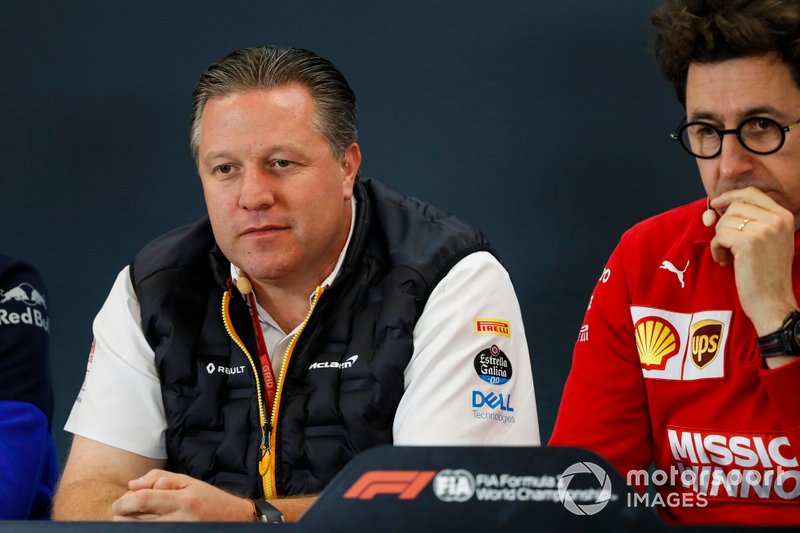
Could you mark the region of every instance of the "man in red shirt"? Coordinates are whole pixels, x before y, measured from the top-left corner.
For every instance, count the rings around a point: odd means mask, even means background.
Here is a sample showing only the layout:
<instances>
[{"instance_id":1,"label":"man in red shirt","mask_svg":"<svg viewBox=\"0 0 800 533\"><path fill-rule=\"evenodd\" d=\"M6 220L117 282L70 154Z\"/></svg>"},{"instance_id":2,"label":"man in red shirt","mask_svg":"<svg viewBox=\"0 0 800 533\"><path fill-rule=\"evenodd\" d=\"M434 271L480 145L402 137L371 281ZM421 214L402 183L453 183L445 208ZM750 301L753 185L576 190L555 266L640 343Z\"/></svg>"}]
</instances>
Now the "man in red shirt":
<instances>
[{"instance_id":1,"label":"man in red shirt","mask_svg":"<svg viewBox=\"0 0 800 533\"><path fill-rule=\"evenodd\" d=\"M800 261L796 260L800 222L800 127L800 52L800 2L765 0L667 0L651 16L657 32L656 53L664 74L673 84L687 115L672 137L695 158L707 197L641 222L624 234L598 281L581 328L551 445L583 446L605 456L639 492L654 484L658 493L649 501L667 521L694 524L800 524L800 311ZM658 475L646 473L654 462Z\"/></svg>"}]
</instances>

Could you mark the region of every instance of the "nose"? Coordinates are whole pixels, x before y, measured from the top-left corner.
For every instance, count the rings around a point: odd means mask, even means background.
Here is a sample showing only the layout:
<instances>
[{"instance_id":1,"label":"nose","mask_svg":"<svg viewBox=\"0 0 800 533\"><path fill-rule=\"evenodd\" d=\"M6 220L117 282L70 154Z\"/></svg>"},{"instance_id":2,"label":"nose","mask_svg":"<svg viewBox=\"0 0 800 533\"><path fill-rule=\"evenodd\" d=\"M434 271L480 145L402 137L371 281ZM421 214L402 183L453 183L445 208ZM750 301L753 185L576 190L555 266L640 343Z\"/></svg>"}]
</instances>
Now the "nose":
<instances>
[{"instance_id":1,"label":"nose","mask_svg":"<svg viewBox=\"0 0 800 533\"><path fill-rule=\"evenodd\" d=\"M246 168L241 179L241 186L239 196L239 207L246 210L258 210L265 209L273 205L275 201L273 188L272 177L257 165L253 165Z\"/></svg>"},{"instance_id":2,"label":"nose","mask_svg":"<svg viewBox=\"0 0 800 533\"><path fill-rule=\"evenodd\" d=\"M754 168L754 159L756 155L746 149L734 135L727 135L722 144L722 149L719 158L719 178L723 181L735 182L749 175Z\"/></svg>"}]
</instances>

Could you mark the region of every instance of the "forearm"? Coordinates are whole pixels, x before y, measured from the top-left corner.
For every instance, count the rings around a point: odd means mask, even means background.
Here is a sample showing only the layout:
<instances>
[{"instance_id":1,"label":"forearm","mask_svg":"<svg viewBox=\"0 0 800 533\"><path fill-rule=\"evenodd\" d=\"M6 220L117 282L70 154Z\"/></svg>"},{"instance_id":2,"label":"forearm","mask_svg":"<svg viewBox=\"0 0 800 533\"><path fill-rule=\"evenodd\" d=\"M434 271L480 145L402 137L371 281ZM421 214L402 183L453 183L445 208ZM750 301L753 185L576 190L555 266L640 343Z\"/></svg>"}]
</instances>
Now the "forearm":
<instances>
[{"instance_id":1,"label":"forearm","mask_svg":"<svg viewBox=\"0 0 800 533\"><path fill-rule=\"evenodd\" d=\"M270 504L280 510L283 515L286 522L295 522L299 520L305 512L317 499L319 495L306 495L302 496L279 498L268 500Z\"/></svg>"},{"instance_id":2,"label":"forearm","mask_svg":"<svg viewBox=\"0 0 800 533\"><path fill-rule=\"evenodd\" d=\"M103 480L84 479L59 485L54 499L52 516L53 520L72 521L109 521L112 517L111 504L128 491L127 486Z\"/></svg>"}]
</instances>

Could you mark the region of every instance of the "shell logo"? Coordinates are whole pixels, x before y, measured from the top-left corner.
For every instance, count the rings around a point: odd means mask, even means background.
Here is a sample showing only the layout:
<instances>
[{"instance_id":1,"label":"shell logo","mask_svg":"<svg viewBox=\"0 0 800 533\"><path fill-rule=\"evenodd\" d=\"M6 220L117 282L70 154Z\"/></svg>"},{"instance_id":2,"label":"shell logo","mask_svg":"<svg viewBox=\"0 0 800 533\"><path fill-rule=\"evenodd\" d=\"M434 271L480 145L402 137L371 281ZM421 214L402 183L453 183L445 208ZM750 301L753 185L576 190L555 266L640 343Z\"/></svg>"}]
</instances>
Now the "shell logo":
<instances>
[{"instance_id":1,"label":"shell logo","mask_svg":"<svg viewBox=\"0 0 800 533\"><path fill-rule=\"evenodd\" d=\"M679 352L679 337L675 329L670 323L659 317L651 316L640 319L634 326L636 343L642 369L651 370L664 370L669 359Z\"/></svg>"}]
</instances>

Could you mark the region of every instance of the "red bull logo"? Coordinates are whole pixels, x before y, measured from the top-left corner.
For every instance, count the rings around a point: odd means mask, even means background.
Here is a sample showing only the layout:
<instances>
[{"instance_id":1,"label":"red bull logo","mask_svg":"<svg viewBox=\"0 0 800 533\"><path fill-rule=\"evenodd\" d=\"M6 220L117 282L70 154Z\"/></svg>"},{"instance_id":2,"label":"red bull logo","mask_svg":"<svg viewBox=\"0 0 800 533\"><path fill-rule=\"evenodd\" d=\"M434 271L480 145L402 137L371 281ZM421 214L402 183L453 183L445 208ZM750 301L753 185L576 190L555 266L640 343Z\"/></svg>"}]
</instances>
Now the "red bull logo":
<instances>
[{"instance_id":1,"label":"red bull logo","mask_svg":"<svg viewBox=\"0 0 800 533\"><path fill-rule=\"evenodd\" d=\"M39 292L30 284L26 282L24 282L9 290L4 291L0 289L0 304L6 303L12 301L21 302L32 307L37 305L47 309L46 301L43 295Z\"/></svg>"},{"instance_id":2,"label":"red bull logo","mask_svg":"<svg viewBox=\"0 0 800 533\"><path fill-rule=\"evenodd\" d=\"M47 306L44 296L28 283L24 282L8 290L0 290L0 304L10 309L0 307L0 326L31 325L41 328L49 332L49 319L46 313ZM23 307L19 305L11 305L18 303L23 304L28 307Z\"/></svg>"}]
</instances>

